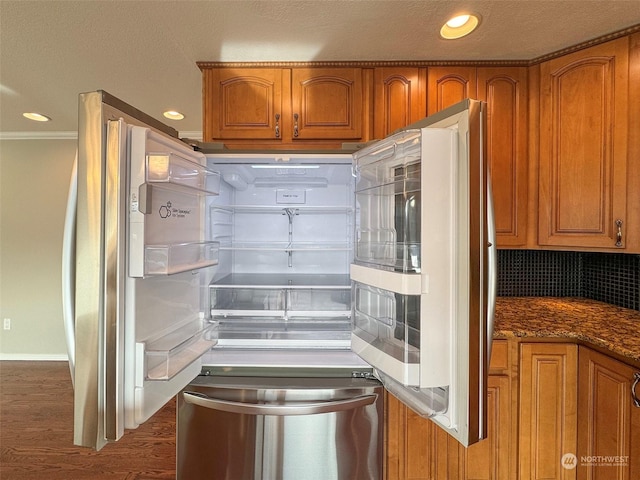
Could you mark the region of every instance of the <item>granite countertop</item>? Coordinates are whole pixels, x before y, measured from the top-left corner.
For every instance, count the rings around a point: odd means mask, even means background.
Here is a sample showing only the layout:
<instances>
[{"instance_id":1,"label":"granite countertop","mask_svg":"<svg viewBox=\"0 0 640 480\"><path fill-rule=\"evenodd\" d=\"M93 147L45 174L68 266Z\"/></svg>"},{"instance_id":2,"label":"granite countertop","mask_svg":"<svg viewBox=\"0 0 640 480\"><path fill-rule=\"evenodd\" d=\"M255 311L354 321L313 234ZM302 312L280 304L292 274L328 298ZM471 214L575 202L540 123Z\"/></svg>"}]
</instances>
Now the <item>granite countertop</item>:
<instances>
[{"instance_id":1,"label":"granite countertop","mask_svg":"<svg viewBox=\"0 0 640 480\"><path fill-rule=\"evenodd\" d=\"M640 311L619 307L598 301L580 298L528 297L497 297L494 331L494 338L563 338L582 342L611 352L634 362L640 362Z\"/></svg>"}]
</instances>

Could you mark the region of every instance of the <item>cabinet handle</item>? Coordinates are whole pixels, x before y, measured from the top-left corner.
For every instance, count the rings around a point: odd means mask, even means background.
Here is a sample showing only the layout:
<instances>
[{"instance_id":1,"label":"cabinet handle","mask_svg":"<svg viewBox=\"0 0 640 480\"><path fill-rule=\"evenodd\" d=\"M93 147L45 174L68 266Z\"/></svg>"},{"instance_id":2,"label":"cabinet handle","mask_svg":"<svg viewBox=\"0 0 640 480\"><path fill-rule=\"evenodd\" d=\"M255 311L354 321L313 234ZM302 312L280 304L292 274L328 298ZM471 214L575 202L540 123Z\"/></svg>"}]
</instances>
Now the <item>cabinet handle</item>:
<instances>
[{"instance_id":1,"label":"cabinet handle","mask_svg":"<svg viewBox=\"0 0 640 480\"><path fill-rule=\"evenodd\" d=\"M275 127L275 138L280 138L280 125L279 127L280 114L275 114L275 122L276 120Z\"/></svg>"},{"instance_id":2,"label":"cabinet handle","mask_svg":"<svg viewBox=\"0 0 640 480\"><path fill-rule=\"evenodd\" d=\"M294 118L294 124L293 133L293 137L297 138L299 134L298 123L299 115L296 113L295 112L293 116Z\"/></svg>"},{"instance_id":3,"label":"cabinet handle","mask_svg":"<svg viewBox=\"0 0 640 480\"><path fill-rule=\"evenodd\" d=\"M636 387L640 381L640 373L634 373L634 381L631 387L631 393L633 402L635 406L640 408L640 400L636 394L635 391Z\"/></svg>"},{"instance_id":4,"label":"cabinet handle","mask_svg":"<svg viewBox=\"0 0 640 480\"><path fill-rule=\"evenodd\" d=\"M617 247L621 247L623 246L622 241L622 228L623 222L620 218L615 221L616 228L617 226L616 241L615 246Z\"/></svg>"}]
</instances>

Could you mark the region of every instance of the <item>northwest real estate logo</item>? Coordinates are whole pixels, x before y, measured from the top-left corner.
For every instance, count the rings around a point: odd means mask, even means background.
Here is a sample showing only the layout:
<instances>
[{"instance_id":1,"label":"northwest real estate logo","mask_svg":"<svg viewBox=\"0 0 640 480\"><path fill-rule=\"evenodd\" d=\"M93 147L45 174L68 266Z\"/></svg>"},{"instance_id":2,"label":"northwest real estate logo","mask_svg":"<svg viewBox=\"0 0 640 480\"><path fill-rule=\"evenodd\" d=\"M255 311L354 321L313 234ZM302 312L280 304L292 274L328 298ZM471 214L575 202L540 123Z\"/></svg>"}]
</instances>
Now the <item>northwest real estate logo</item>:
<instances>
[{"instance_id":1,"label":"northwest real estate logo","mask_svg":"<svg viewBox=\"0 0 640 480\"><path fill-rule=\"evenodd\" d=\"M574 469L579 465L585 467L614 467L627 466L629 461L629 456L611 455L613 456L603 455L587 455L578 457L572 453L565 453L561 459L561 464L564 469L570 470Z\"/></svg>"}]
</instances>

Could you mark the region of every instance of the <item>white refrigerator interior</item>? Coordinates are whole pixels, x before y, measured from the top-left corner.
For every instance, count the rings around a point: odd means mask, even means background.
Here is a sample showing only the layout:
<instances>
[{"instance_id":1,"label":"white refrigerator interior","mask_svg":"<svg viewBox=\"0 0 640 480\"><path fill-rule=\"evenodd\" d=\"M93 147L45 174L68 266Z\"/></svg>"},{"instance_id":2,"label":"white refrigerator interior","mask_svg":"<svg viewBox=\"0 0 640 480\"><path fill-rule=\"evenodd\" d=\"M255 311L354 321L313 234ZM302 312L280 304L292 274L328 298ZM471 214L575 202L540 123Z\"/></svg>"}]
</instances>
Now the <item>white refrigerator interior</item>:
<instances>
[{"instance_id":1,"label":"white refrigerator interior","mask_svg":"<svg viewBox=\"0 0 640 480\"><path fill-rule=\"evenodd\" d=\"M420 414L431 417L466 446L482 438L488 359L488 341L491 337L492 231L489 215L480 102L468 101L356 153L238 152L223 150L205 154L172 137L174 132L102 91L81 95L80 107L75 308L75 444L98 448L121 437L125 428L136 428L203 372L251 369L252 375L270 375L269 368L320 376L331 369L380 378L386 388Z\"/></svg>"}]
</instances>

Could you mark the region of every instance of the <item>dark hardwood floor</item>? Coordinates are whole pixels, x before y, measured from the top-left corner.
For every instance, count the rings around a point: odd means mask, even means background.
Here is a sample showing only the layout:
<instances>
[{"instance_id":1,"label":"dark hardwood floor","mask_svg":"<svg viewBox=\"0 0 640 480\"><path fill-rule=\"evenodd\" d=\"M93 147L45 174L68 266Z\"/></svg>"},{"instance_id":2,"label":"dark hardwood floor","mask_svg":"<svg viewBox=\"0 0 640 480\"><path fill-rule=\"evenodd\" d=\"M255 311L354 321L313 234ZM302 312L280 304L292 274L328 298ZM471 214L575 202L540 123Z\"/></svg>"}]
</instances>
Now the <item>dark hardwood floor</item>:
<instances>
[{"instance_id":1,"label":"dark hardwood floor","mask_svg":"<svg viewBox=\"0 0 640 480\"><path fill-rule=\"evenodd\" d=\"M125 480L175 479L175 401L170 402L150 420L136 430L126 432L120 441L107 445L99 452L73 445L73 391L67 362L26 362L4 361L0 363L0 480L42 479L47 480Z\"/></svg>"}]
</instances>

